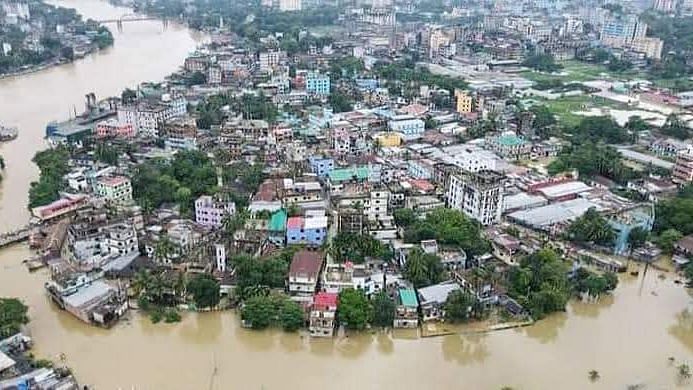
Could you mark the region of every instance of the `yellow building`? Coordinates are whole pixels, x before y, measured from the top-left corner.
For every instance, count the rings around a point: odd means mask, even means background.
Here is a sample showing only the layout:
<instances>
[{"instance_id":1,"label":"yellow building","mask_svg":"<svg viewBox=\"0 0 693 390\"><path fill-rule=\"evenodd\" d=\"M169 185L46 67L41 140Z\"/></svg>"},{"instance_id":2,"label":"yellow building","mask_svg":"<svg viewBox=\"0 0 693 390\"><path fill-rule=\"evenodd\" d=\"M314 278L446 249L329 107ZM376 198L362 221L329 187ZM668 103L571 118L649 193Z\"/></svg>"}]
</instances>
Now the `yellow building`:
<instances>
[{"instance_id":1,"label":"yellow building","mask_svg":"<svg viewBox=\"0 0 693 390\"><path fill-rule=\"evenodd\" d=\"M463 114L467 113L471 113L473 110L472 98L467 92L462 90L456 89L455 92L456 104L456 108L457 112Z\"/></svg>"},{"instance_id":2,"label":"yellow building","mask_svg":"<svg viewBox=\"0 0 693 390\"><path fill-rule=\"evenodd\" d=\"M395 147L400 145L402 141L399 133L392 132L390 133L382 133L375 136L375 138L381 147Z\"/></svg>"}]
</instances>

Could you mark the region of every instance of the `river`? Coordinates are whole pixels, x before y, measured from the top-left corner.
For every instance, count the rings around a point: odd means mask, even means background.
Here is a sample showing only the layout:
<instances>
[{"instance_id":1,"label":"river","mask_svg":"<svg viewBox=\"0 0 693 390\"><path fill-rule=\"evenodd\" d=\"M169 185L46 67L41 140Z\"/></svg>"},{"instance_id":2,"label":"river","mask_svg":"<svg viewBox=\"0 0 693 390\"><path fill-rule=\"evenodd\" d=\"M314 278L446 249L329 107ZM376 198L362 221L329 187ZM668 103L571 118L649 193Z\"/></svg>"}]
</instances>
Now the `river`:
<instances>
[{"instance_id":1,"label":"river","mask_svg":"<svg viewBox=\"0 0 693 390\"><path fill-rule=\"evenodd\" d=\"M518 389L624 389L628 384L645 383L648 389L687 388L678 382L669 356L693 365L693 297L668 275L663 280L655 270L636 277L624 276L616 292L595 304L571 303L566 313L556 314L530 327L478 335L459 335L422 339L401 332L354 335L334 340L316 340L277 331L254 332L240 328L238 319L233 312L197 314L185 314L180 324L152 324L135 313L109 331L88 326L53 306L42 292L47 272L28 273L20 262L30 254L23 244L0 251L0 296L18 296L30 306L30 330L38 357L58 360L61 353L80 381L97 389L424 389L499 389L505 385ZM123 32L115 32L115 46L71 64L0 81L0 122L19 126L20 138L0 148L9 166L0 190L0 232L28 221L26 206L28 185L38 174L30 159L43 145L43 133L46 122L66 117L74 104L80 111L84 94L94 91L101 98L143 81L159 80L174 70L203 37L171 23L165 31L159 22L126 23ZM128 11L97 0L63 0L50 2L75 8L82 14L95 19L116 17ZM591 384L587 375L592 368L599 371L602 378Z\"/></svg>"}]
</instances>

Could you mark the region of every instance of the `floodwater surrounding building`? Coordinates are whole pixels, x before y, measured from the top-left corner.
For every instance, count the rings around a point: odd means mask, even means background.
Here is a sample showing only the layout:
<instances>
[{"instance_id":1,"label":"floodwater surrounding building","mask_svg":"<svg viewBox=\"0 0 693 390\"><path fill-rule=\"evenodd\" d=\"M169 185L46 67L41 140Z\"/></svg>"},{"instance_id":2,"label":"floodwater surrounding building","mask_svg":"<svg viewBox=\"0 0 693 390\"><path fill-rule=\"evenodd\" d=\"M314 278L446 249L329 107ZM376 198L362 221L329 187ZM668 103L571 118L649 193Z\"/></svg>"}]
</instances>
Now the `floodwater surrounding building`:
<instances>
[{"instance_id":1,"label":"floodwater surrounding building","mask_svg":"<svg viewBox=\"0 0 693 390\"><path fill-rule=\"evenodd\" d=\"M47 269L28 274L22 262L31 252L23 245L16 245L0 251L0 296L17 296L29 304L30 332L35 344L34 355L58 361L61 356L82 383L98 389L136 388L161 389L237 388L242 389L417 389L424 388L451 389L498 389L505 386L522 389L551 389L559 382L561 389L618 389L641 383L650 388L677 389L676 373L667 358L693 363L693 300L688 291L653 269L636 277L625 275L613 296L605 296L596 303L571 302L566 313L555 314L529 327L483 334L462 334L413 340L398 331L366 333L320 340L278 330L259 331L244 330L234 312L185 314L180 324L156 324L134 312L110 330L90 326L52 304L44 293L43 284L49 278ZM28 162L42 142L42 129L49 120L62 117L92 89L101 97L119 93L122 88L143 80L158 80L177 67L194 44L189 32L171 24L163 33L159 22L128 25L117 37L114 47L75 63L16 78L0 80L0 116L24 130L15 142L0 147L9 167L0 189L0 229L6 230L27 221L26 199L30 181L37 179L36 167ZM118 17L130 11L108 5L105 1L62 0L60 4L74 8L94 19ZM598 370L602 379L591 384L588 371ZM48 86L61 94L45 93Z\"/></svg>"}]
</instances>

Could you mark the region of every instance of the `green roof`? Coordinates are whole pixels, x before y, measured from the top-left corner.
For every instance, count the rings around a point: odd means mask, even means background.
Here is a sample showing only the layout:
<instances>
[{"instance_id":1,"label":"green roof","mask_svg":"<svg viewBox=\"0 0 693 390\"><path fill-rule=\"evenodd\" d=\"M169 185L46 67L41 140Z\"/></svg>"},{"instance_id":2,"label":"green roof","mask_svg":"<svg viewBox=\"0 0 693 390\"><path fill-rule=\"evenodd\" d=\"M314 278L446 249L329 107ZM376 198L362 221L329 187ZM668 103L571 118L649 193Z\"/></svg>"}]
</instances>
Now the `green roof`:
<instances>
[{"instance_id":1,"label":"green roof","mask_svg":"<svg viewBox=\"0 0 693 390\"><path fill-rule=\"evenodd\" d=\"M401 304L407 307L411 307L415 308L418 307L418 302L416 294L413 289L399 289L399 293Z\"/></svg>"},{"instance_id":2,"label":"green roof","mask_svg":"<svg viewBox=\"0 0 693 390\"><path fill-rule=\"evenodd\" d=\"M329 178L331 182L339 182L351 180L355 177L359 180L364 180L368 179L369 175L369 169L366 165L361 167L338 169L334 169L328 173Z\"/></svg>"},{"instance_id":3,"label":"green roof","mask_svg":"<svg viewBox=\"0 0 693 390\"><path fill-rule=\"evenodd\" d=\"M270 219L269 226L269 231L286 231L286 225L288 216L286 211L284 209L280 209L272 214Z\"/></svg>"},{"instance_id":4,"label":"green roof","mask_svg":"<svg viewBox=\"0 0 693 390\"><path fill-rule=\"evenodd\" d=\"M515 135L502 135L498 137L498 141L501 145L506 146L514 146L521 145L525 143L524 139L521 138Z\"/></svg>"}]
</instances>

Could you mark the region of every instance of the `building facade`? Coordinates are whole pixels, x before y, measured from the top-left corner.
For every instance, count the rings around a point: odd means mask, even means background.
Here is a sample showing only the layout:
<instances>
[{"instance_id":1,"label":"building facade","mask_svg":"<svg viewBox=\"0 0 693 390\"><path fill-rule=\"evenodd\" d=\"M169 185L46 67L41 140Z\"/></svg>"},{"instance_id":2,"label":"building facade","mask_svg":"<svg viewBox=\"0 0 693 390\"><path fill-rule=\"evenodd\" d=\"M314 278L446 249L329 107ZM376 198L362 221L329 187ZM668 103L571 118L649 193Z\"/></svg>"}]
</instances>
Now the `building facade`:
<instances>
[{"instance_id":1,"label":"building facade","mask_svg":"<svg viewBox=\"0 0 693 390\"><path fill-rule=\"evenodd\" d=\"M210 227L219 228L223 225L223 221L225 217L235 214L236 210L234 203L230 201L224 202L207 195L202 195L195 202L195 212L196 222L201 225Z\"/></svg>"},{"instance_id":2,"label":"building facade","mask_svg":"<svg viewBox=\"0 0 693 390\"><path fill-rule=\"evenodd\" d=\"M488 225L499 223L501 219L504 191L504 186L506 179L504 175L494 171L485 170L477 172L472 172L460 171L451 175L445 194L447 206L451 208L459 210L463 212L468 216L478 221L483 225Z\"/></svg>"}]
</instances>

